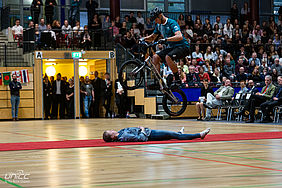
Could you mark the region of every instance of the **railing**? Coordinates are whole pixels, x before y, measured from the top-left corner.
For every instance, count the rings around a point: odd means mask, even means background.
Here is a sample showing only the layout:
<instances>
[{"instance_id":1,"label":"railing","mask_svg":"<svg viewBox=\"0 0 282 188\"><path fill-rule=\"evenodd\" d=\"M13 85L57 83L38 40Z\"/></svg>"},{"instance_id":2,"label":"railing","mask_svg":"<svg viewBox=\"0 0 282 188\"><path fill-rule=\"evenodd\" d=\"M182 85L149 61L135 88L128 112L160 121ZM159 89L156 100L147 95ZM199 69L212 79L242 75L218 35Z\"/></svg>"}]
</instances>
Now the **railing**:
<instances>
[{"instance_id":1,"label":"railing","mask_svg":"<svg viewBox=\"0 0 282 188\"><path fill-rule=\"evenodd\" d=\"M42 30L28 29L24 31L24 41L34 41L36 50L75 50L79 49L90 50L113 50L114 46L114 40L113 31L110 29L104 30L100 29L94 30L90 30L87 36L87 41L84 37L84 31L80 30L76 31L72 30L66 31L59 29L60 30L53 29L55 30Z\"/></svg>"},{"instance_id":2,"label":"railing","mask_svg":"<svg viewBox=\"0 0 282 188\"><path fill-rule=\"evenodd\" d=\"M20 43L16 42L0 42L0 67L28 67L33 65L33 56L31 52L34 47L34 42L24 42Z\"/></svg>"},{"instance_id":3,"label":"railing","mask_svg":"<svg viewBox=\"0 0 282 188\"><path fill-rule=\"evenodd\" d=\"M131 53L125 48L120 44L118 43L116 46L116 59L117 71L119 72L121 66L124 62L128 60L133 59L135 58L133 54Z\"/></svg>"}]
</instances>

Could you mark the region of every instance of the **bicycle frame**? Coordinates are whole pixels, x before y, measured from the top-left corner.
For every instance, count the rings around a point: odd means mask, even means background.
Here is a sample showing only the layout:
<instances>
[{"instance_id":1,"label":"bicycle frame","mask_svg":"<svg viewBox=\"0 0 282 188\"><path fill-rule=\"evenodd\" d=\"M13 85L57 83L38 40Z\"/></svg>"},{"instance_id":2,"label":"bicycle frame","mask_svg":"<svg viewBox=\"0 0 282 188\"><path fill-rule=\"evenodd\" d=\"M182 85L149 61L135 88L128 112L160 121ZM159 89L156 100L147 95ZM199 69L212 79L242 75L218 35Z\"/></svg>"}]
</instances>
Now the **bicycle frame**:
<instances>
[{"instance_id":1,"label":"bicycle frame","mask_svg":"<svg viewBox=\"0 0 282 188\"><path fill-rule=\"evenodd\" d=\"M154 73L154 74L157 78L159 82L160 86L160 90L163 94L167 94L175 103L179 102L179 101L174 95L171 90L171 89L168 88L164 80L157 69L156 68L154 64L152 62L152 58L151 56L147 56L149 57L143 62L145 62L140 68L136 69L139 70L139 71L145 67L147 68Z\"/></svg>"}]
</instances>

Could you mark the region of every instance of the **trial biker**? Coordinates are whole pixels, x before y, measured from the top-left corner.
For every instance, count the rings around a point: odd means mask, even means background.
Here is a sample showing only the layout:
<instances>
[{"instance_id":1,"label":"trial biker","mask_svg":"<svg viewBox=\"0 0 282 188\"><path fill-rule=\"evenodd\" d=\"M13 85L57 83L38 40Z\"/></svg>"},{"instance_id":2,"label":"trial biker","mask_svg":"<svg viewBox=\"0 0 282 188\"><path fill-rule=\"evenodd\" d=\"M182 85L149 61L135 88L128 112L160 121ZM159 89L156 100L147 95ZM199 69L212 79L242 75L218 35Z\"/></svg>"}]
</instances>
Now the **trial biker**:
<instances>
[{"instance_id":1,"label":"trial biker","mask_svg":"<svg viewBox=\"0 0 282 188\"><path fill-rule=\"evenodd\" d=\"M153 59L152 62L160 74L160 63L165 61L172 71L174 75L175 79L174 83L178 85L181 83L179 75L177 66L174 62L174 60L183 58L189 54L189 46L190 48L188 41L184 37L181 32L180 27L176 21L164 16L162 9L157 7L150 11L150 17L151 21L155 21L156 25L154 30L152 34L148 36L141 39L147 42L152 42L161 34L164 38L159 40L159 43L167 44L167 48L153 55Z\"/></svg>"}]
</instances>

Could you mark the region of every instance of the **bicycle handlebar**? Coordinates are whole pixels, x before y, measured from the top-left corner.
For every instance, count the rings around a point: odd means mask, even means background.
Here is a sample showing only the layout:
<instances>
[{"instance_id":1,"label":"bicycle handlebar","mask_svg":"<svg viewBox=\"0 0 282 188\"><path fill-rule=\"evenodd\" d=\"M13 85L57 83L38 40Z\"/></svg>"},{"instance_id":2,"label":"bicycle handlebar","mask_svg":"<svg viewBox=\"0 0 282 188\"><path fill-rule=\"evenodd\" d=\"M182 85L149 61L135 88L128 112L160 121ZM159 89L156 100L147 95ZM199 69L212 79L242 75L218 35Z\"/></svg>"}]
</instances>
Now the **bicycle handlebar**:
<instances>
[{"instance_id":1,"label":"bicycle handlebar","mask_svg":"<svg viewBox=\"0 0 282 188\"><path fill-rule=\"evenodd\" d=\"M147 48L153 47L160 43L159 41L151 43L147 43L146 41L142 40L141 41L140 39L139 44L146 45Z\"/></svg>"}]
</instances>

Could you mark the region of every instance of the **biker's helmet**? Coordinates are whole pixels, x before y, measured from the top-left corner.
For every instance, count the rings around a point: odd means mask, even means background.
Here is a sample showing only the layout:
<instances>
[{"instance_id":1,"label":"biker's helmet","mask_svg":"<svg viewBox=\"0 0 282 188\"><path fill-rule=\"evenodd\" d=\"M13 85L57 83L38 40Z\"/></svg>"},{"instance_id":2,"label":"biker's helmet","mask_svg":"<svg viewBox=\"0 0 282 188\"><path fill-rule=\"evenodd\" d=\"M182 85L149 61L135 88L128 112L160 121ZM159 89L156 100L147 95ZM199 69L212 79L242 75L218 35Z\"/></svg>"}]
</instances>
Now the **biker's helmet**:
<instances>
[{"instance_id":1,"label":"biker's helmet","mask_svg":"<svg viewBox=\"0 0 282 188\"><path fill-rule=\"evenodd\" d=\"M150 19L152 22L162 13L163 13L162 9L158 7L155 7L154 9L150 11Z\"/></svg>"}]
</instances>

